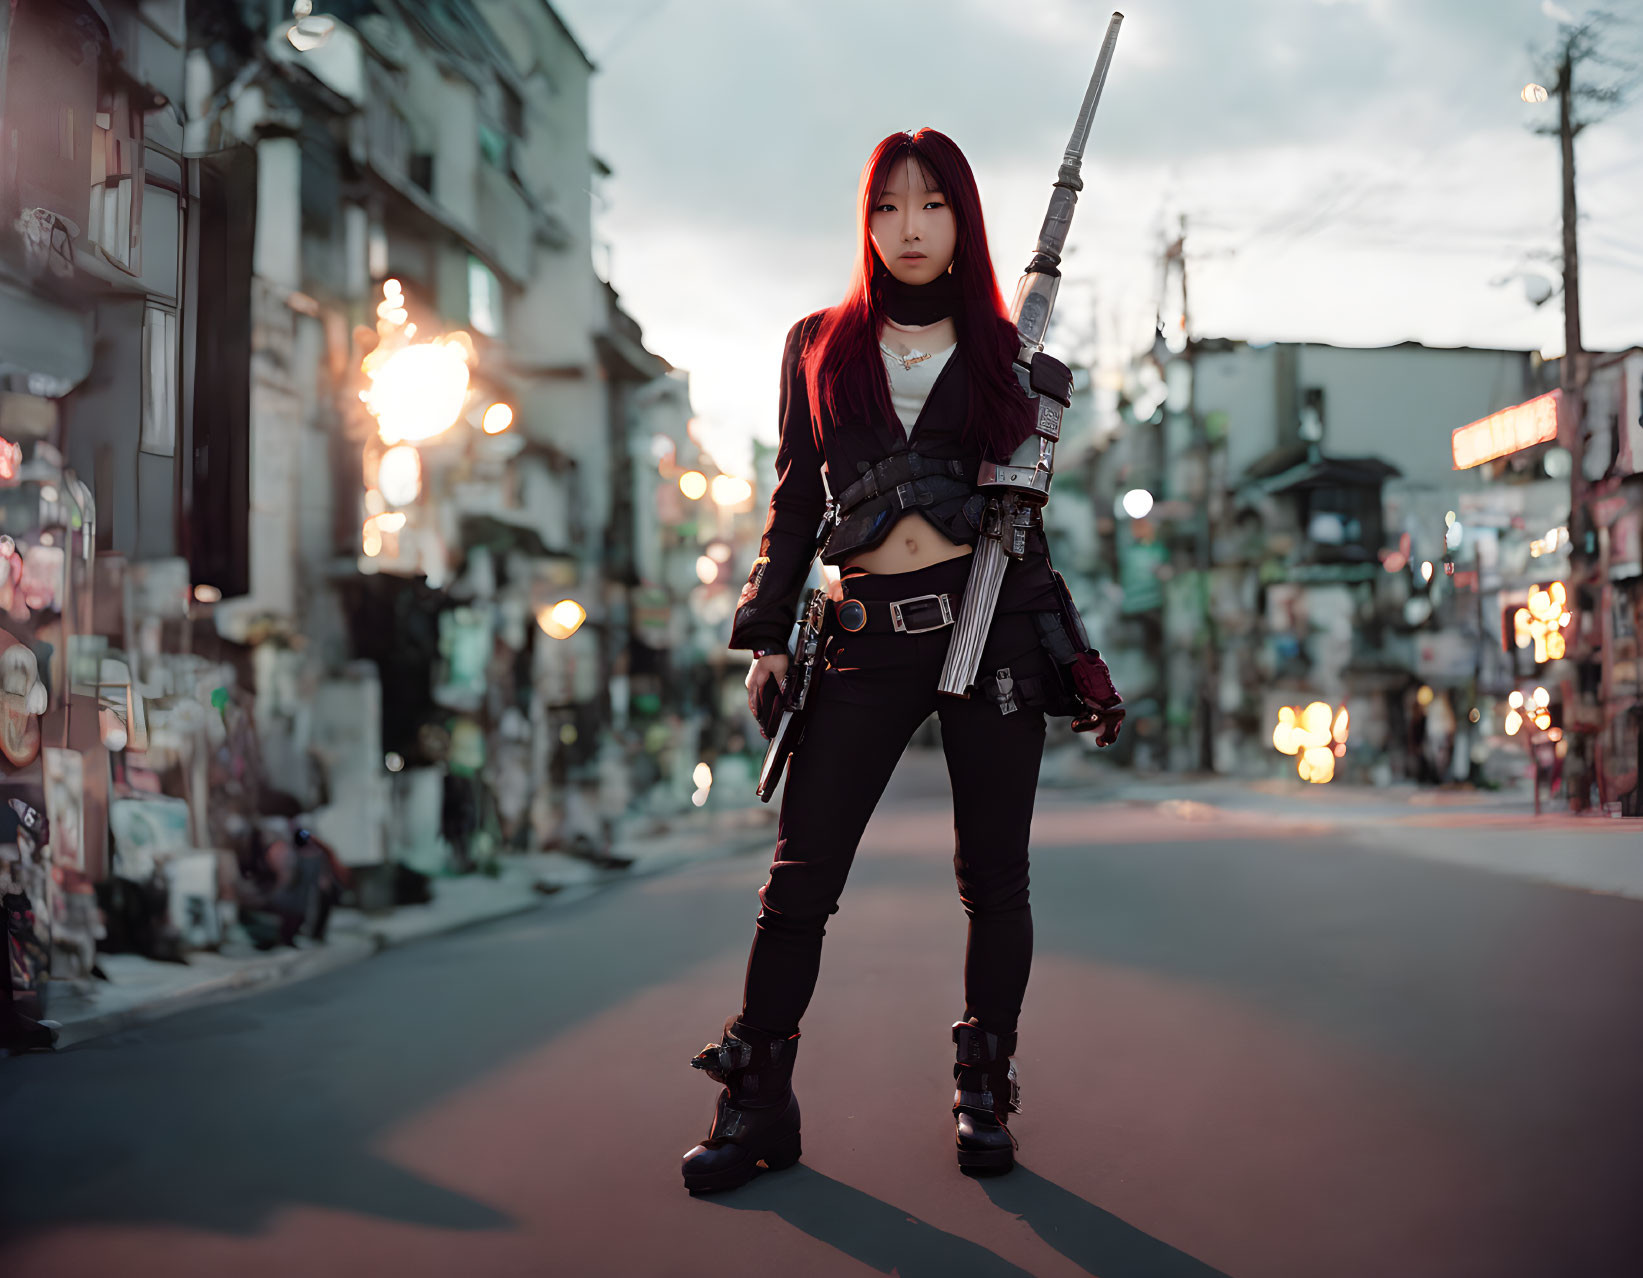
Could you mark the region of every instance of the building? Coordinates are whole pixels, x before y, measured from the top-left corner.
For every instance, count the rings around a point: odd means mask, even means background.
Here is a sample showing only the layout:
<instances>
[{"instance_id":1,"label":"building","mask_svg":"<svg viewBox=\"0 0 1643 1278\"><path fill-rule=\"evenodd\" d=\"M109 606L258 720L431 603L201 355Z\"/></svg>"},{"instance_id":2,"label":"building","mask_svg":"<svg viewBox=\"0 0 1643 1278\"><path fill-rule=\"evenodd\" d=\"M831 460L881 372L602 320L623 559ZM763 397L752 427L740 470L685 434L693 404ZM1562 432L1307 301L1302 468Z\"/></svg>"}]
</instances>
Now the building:
<instances>
[{"instance_id":1,"label":"building","mask_svg":"<svg viewBox=\"0 0 1643 1278\"><path fill-rule=\"evenodd\" d=\"M1121 588L1127 647L1156 655L1129 704L1141 703L1136 744L1152 764L1249 774L1295 768L1272 748L1281 709L1318 701L1352 710L1340 727L1352 735L1339 770L1367 778L1411 775L1433 780L1469 775L1477 734L1469 717L1487 620L1478 617L1474 586L1453 576L1456 511L1484 480L1452 469L1448 440L1453 427L1522 400L1540 377L1539 358L1527 351L1429 348L1412 342L1379 348L1196 339L1175 353L1160 343L1129 375L1121 435L1097 467L1097 510L1114 509L1112 570ZM1131 490L1146 495L1126 516L1120 499Z\"/></svg>"},{"instance_id":2,"label":"building","mask_svg":"<svg viewBox=\"0 0 1643 1278\"><path fill-rule=\"evenodd\" d=\"M328 0L318 15L251 0L18 0L0 14L0 87L7 124L0 184L0 551L0 685L9 705L1 774L0 880L26 889L57 932L45 939L89 966L99 885L162 874L187 944L220 940L219 886L255 865L263 842L300 813L383 902L396 861L433 873L482 865L504 852L590 838L571 812L578 789L619 808L653 781L624 748L637 705L631 665L658 631L679 635L659 673L660 702L691 683L717 605L676 580L729 535L741 502L719 482L711 519L661 519L655 438L690 443L688 378L654 354L593 265L590 190L611 170L588 150L589 59L546 0ZM660 801L688 808L700 732L679 744Z\"/></svg>"}]
</instances>

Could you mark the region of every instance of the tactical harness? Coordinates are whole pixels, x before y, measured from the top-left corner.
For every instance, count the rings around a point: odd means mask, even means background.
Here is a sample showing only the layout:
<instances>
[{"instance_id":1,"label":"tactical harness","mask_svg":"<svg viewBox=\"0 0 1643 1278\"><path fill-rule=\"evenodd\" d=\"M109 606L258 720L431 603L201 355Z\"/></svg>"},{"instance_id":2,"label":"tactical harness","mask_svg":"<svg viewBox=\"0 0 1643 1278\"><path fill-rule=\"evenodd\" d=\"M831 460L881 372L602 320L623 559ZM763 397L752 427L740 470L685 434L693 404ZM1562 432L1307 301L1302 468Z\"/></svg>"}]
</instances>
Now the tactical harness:
<instances>
[{"instance_id":1,"label":"tactical harness","mask_svg":"<svg viewBox=\"0 0 1643 1278\"><path fill-rule=\"evenodd\" d=\"M973 544L978 536L984 498L975 490L970 469L962 460L938 460L908 451L894 453L869 468L864 462L862 475L837 497L838 521L827 537L821 555L822 563L835 566L851 555L879 545L903 514L917 510L938 528L955 544Z\"/></svg>"}]
</instances>

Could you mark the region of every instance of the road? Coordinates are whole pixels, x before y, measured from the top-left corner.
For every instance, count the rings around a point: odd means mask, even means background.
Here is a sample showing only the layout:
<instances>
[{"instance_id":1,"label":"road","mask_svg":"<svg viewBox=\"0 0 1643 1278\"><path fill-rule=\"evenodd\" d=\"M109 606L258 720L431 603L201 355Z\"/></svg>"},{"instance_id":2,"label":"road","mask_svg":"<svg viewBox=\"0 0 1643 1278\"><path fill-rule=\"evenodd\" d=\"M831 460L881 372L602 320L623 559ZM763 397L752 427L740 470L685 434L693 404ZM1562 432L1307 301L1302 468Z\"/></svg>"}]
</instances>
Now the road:
<instances>
[{"instance_id":1,"label":"road","mask_svg":"<svg viewBox=\"0 0 1643 1278\"><path fill-rule=\"evenodd\" d=\"M678 1158L707 1131L714 1086L685 1063L735 1010L765 857L711 861L569 905L410 947L314 980L87 1043L56 1056L0 1060L0 1273L18 1277L119 1275L812 1275L1376 1278L1622 1275L1643 1272L1643 1016L1643 902L1398 853L1396 825L1344 837L1309 806L1296 818L1044 793L1035 825L1033 895L1038 950L1020 1032L1020 1167L1004 1179L968 1180L952 1162L950 1023L959 1015L964 923L952 879L950 812L928 760L913 758L869 830L828 942L795 1076L806 1119L803 1163L727 1195L691 1199L679 1183Z\"/></svg>"}]
</instances>

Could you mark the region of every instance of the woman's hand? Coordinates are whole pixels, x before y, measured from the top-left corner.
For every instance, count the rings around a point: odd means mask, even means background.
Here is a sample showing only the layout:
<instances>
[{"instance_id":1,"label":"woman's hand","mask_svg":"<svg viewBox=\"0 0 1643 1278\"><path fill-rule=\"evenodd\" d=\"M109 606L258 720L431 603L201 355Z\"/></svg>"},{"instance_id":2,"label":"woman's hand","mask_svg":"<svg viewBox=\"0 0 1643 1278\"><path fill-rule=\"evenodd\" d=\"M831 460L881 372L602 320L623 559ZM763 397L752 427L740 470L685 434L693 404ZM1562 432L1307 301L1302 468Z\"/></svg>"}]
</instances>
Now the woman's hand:
<instances>
[{"instance_id":1,"label":"woman's hand","mask_svg":"<svg viewBox=\"0 0 1643 1278\"><path fill-rule=\"evenodd\" d=\"M745 683L748 693L748 702L750 711L757 718L757 704L761 688L767 679L776 678L778 686L785 678L789 665L789 656L785 652L768 654L755 660L751 665Z\"/></svg>"}]
</instances>

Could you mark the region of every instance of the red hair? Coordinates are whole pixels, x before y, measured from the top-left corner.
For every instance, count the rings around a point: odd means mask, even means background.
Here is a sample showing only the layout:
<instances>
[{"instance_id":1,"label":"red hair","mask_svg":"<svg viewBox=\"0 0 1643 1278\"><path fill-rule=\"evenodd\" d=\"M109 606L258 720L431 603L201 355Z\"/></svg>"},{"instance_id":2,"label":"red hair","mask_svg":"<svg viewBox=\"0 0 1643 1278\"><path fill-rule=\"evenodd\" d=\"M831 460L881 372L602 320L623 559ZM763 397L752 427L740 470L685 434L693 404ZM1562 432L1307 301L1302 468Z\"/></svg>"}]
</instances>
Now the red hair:
<instances>
[{"instance_id":1,"label":"red hair","mask_svg":"<svg viewBox=\"0 0 1643 1278\"><path fill-rule=\"evenodd\" d=\"M896 421L878 341L885 316L881 280L890 274L871 241L870 216L897 162L910 155L918 162L930 187L941 192L954 212L957 236L952 269L962 301L953 318L970 383L965 431L994 461L1005 459L1033 429L1033 414L1011 368L1021 343L1008 315L992 266L978 189L966 158L950 137L927 127L915 133L898 132L882 139L863 168L858 195L857 254L849 290L842 301L825 312L802 358L814 426L819 437L823 409L837 422L845 412L879 413L887 420Z\"/></svg>"}]
</instances>

